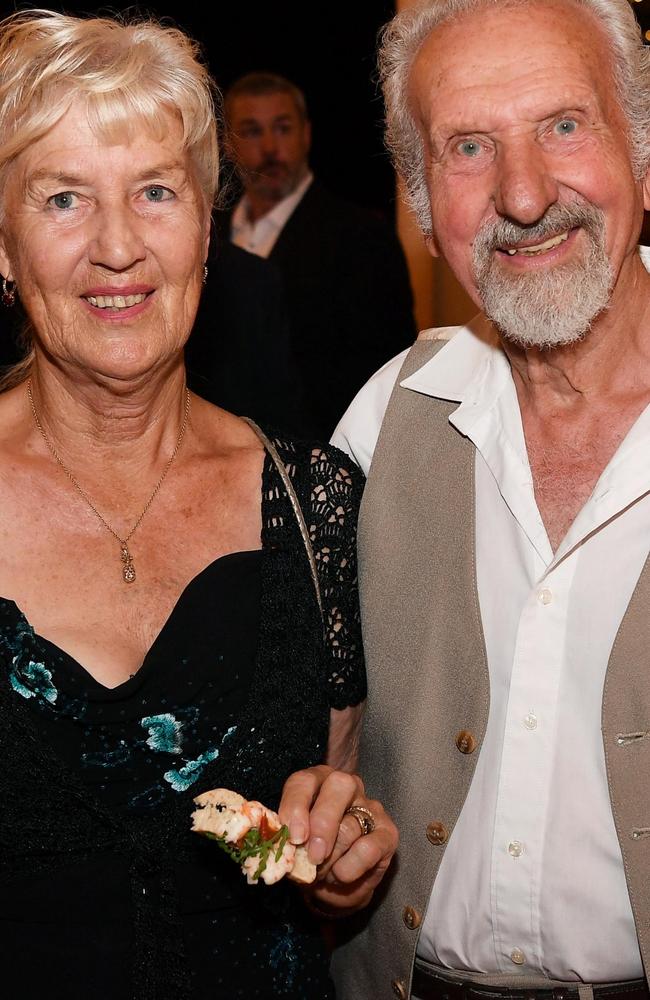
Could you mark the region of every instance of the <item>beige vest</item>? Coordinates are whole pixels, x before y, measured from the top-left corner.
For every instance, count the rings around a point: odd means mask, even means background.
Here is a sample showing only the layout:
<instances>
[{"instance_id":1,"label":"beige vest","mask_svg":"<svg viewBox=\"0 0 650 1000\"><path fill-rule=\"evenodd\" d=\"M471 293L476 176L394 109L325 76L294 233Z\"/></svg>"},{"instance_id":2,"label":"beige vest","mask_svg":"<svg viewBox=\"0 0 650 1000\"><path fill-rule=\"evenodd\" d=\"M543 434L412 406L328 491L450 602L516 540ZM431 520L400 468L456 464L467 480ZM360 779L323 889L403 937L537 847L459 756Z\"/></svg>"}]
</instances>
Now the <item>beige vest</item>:
<instances>
[{"instance_id":1,"label":"beige vest","mask_svg":"<svg viewBox=\"0 0 650 1000\"><path fill-rule=\"evenodd\" d=\"M423 365L444 344L419 341L408 354L386 411L361 508L359 532L360 583L369 693L360 769L370 794L382 800L399 826L401 837L397 860L380 893L379 903L349 928L349 940L336 951L333 962L339 1000L381 1000L407 996L418 935L440 862L468 791L485 732L489 707L489 681L475 574L474 445L447 422L449 415L457 406L399 386L399 382ZM650 559L639 579L612 650L604 689L602 728L612 806L646 973L650 972Z\"/></svg>"}]
</instances>

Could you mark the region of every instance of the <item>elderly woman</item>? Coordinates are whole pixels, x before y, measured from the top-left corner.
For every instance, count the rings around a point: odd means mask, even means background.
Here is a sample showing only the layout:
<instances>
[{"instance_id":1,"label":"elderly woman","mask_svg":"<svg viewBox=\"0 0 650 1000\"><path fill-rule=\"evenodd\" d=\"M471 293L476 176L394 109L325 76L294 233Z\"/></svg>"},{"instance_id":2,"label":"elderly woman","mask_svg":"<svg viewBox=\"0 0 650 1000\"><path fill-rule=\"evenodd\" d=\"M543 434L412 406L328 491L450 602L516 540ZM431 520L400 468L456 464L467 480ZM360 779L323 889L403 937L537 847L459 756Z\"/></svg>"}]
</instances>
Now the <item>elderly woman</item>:
<instances>
[{"instance_id":1,"label":"elderly woman","mask_svg":"<svg viewBox=\"0 0 650 1000\"><path fill-rule=\"evenodd\" d=\"M35 11L13 16L0 25L0 265L4 306L19 296L30 322L31 349L0 398L0 721L0 853L2 974L24 1000L41 996L119 1000L284 996L315 999L332 995L316 915L352 912L368 901L395 848L394 826L351 771L364 684L355 585L354 529L361 485L359 474L337 450L279 439L263 442L250 424L189 394L182 354L200 297L218 169L210 79L184 34L150 23L128 24ZM277 807L294 843L305 843L321 875L304 899L293 885L248 886L231 860L214 844L189 832L193 797L218 785Z\"/></svg>"}]
</instances>

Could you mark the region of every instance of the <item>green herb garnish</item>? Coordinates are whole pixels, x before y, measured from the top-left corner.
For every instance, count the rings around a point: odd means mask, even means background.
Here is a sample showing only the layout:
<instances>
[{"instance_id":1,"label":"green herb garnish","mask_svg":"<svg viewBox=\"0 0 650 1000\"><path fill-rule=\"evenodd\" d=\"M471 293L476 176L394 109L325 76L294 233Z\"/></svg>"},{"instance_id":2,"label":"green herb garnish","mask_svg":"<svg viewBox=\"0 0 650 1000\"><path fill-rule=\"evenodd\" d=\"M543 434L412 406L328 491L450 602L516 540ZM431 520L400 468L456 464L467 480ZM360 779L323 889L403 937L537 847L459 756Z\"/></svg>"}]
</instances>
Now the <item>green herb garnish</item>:
<instances>
[{"instance_id":1,"label":"green herb garnish","mask_svg":"<svg viewBox=\"0 0 650 1000\"><path fill-rule=\"evenodd\" d=\"M257 881L265 870L270 852L274 851L276 863L280 860L285 845L289 836L288 826L284 825L269 839L262 838L259 828L253 827L245 836L241 846L234 845L226 842L225 838L206 832L205 836L216 841L221 848L234 860L241 865L250 857L259 856L260 860L253 878Z\"/></svg>"}]
</instances>

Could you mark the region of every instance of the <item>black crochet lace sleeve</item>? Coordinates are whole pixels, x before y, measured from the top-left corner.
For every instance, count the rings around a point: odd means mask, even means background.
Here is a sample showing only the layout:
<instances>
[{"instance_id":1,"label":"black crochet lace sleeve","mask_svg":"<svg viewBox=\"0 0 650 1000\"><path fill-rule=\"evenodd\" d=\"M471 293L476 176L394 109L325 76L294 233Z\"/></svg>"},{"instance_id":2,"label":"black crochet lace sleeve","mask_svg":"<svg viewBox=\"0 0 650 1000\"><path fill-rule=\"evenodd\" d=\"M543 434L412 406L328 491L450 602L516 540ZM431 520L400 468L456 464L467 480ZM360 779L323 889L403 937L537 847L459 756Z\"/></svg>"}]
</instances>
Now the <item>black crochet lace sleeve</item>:
<instances>
[{"instance_id":1,"label":"black crochet lace sleeve","mask_svg":"<svg viewBox=\"0 0 650 1000\"><path fill-rule=\"evenodd\" d=\"M325 658L331 707L338 709L357 704L366 697L366 681L361 634L357 571L356 541L358 513L364 484L363 474L349 457L332 446L311 448L310 465L311 492L308 523L311 542L317 566L325 621Z\"/></svg>"}]
</instances>

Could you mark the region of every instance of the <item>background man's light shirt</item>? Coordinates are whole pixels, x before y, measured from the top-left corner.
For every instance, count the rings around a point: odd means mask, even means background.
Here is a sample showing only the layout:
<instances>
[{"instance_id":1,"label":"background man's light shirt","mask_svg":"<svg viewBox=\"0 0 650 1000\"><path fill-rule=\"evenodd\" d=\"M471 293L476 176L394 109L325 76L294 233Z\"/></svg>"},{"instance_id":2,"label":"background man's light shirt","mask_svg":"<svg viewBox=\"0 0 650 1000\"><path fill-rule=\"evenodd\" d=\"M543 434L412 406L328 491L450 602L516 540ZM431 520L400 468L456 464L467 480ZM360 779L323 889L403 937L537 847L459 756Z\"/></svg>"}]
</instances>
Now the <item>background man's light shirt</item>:
<instances>
[{"instance_id":1,"label":"background man's light shirt","mask_svg":"<svg viewBox=\"0 0 650 1000\"><path fill-rule=\"evenodd\" d=\"M283 228L313 181L313 174L309 171L305 177L291 194L275 205L272 210L254 222L250 221L248 215L248 201L246 195L241 198L233 212L231 223L231 241L243 249L264 258L268 258Z\"/></svg>"}]
</instances>

